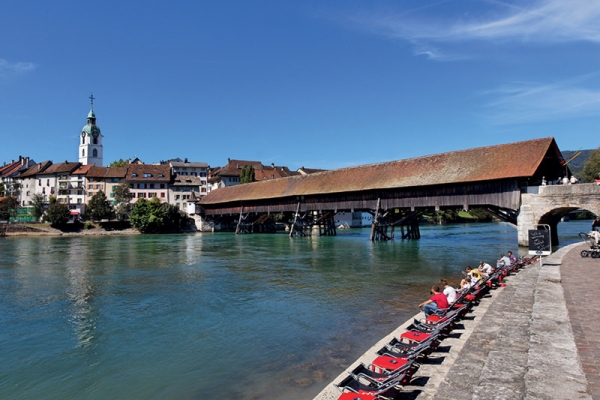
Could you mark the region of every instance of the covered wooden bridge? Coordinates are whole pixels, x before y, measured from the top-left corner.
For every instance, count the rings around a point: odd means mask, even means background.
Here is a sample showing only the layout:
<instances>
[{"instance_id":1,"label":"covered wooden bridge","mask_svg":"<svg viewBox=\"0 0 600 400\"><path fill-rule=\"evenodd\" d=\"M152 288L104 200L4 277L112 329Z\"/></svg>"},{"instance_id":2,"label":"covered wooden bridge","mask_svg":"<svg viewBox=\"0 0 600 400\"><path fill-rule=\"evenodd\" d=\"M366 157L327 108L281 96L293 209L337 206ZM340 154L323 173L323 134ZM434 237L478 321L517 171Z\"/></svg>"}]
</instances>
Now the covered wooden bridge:
<instances>
[{"instance_id":1,"label":"covered wooden bridge","mask_svg":"<svg viewBox=\"0 0 600 400\"><path fill-rule=\"evenodd\" d=\"M565 174L564 162L554 138L539 139L457 151L402 160L346 168L228 187L212 191L199 204L202 218L213 221L218 225L235 229L237 233L271 231L277 217L290 224L290 235L308 235L314 232L323 235L336 235L332 217L338 212L368 211L374 215L371 240L392 238L394 227L402 227L402 238L418 238L418 216L426 209L485 207L488 211L515 225L521 201L521 192L524 187L539 185L543 178L550 182Z\"/></svg>"}]
</instances>

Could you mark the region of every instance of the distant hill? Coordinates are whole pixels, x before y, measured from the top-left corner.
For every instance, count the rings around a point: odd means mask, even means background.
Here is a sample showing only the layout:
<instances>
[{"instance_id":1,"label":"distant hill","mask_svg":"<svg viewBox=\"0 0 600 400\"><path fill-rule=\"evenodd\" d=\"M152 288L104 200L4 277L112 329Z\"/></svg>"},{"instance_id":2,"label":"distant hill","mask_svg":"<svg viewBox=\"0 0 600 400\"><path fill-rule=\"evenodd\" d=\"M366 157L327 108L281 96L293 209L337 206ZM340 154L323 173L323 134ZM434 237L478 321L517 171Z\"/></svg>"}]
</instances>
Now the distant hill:
<instances>
[{"instance_id":1,"label":"distant hill","mask_svg":"<svg viewBox=\"0 0 600 400\"><path fill-rule=\"evenodd\" d=\"M586 160L589 158L590 154L593 150L577 150L582 153L576 157L571 161L568 164L570 171L576 176L580 175ZM578 151L564 150L563 149L562 154L565 160L568 160L570 156Z\"/></svg>"}]
</instances>

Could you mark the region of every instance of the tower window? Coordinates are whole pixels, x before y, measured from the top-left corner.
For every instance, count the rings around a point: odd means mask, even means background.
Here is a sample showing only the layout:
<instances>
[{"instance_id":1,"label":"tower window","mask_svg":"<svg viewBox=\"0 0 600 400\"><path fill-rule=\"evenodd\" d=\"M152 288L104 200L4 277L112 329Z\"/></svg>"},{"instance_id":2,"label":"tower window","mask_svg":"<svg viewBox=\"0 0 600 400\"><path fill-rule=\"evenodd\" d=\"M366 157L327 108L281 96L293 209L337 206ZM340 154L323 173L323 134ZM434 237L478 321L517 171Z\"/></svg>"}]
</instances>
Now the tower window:
<instances>
[{"instance_id":1,"label":"tower window","mask_svg":"<svg viewBox=\"0 0 600 400\"><path fill-rule=\"evenodd\" d=\"M82 157L85 157L85 149L82 149Z\"/></svg>"},{"instance_id":2,"label":"tower window","mask_svg":"<svg viewBox=\"0 0 600 400\"><path fill-rule=\"evenodd\" d=\"M98 157L98 153L97 149L93 149L93 157Z\"/></svg>"}]
</instances>

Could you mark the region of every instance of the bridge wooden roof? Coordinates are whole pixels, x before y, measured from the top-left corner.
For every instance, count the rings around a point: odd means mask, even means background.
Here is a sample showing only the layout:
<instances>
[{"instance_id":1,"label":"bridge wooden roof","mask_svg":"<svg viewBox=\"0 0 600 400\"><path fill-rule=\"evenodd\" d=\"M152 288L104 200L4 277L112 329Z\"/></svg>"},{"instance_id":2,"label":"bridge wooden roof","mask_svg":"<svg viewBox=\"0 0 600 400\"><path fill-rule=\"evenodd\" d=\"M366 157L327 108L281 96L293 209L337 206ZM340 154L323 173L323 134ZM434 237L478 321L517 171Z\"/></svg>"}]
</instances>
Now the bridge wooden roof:
<instances>
[{"instance_id":1,"label":"bridge wooden roof","mask_svg":"<svg viewBox=\"0 0 600 400\"><path fill-rule=\"evenodd\" d=\"M532 177L548 153L558 160L562 156L553 138L545 138L520 142L450 152L402 160L332 170L306 175L283 178L227 187L211 191L199 204L204 205L308 195L350 192L474 182L512 178Z\"/></svg>"}]
</instances>

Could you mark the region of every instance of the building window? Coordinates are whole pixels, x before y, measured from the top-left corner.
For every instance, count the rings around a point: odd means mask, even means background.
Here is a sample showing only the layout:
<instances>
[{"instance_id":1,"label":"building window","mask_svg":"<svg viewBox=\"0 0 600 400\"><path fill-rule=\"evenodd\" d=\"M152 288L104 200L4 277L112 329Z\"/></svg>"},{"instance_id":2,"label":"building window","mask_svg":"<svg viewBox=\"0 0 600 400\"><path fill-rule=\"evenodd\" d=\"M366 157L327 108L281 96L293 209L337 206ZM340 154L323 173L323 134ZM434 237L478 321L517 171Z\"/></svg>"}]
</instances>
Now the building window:
<instances>
[{"instance_id":1,"label":"building window","mask_svg":"<svg viewBox=\"0 0 600 400\"><path fill-rule=\"evenodd\" d=\"M161 198L164 198L165 197L165 193L163 192L161 192Z\"/></svg>"},{"instance_id":2,"label":"building window","mask_svg":"<svg viewBox=\"0 0 600 400\"><path fill-rule=\"evenodd\" d=\"M149 198L152 198L157 197L156 194L157 193L151 192L148 194Z\"/></svg>"},{"instance_id":3,"label":"building window","mask_svg":"<svg viewBox=\"0 0 600 400\"><path fill-rule=\"evenodd\" d=\"M166 188L165 187L165 184L162 184L161 182L160 187L162 189Z\"/></svg>"},{"instance_id":4,"label":"building window","mask_svg":"<svg viewBox=\"0 0 600 400\"><path fill-rule=\"evenodd\" d=\"M152 177L152 174L148 173L144 173L143 176L144 178L148 178Z\"/></svg>"},{"instance_id":5,"label":"building window","mask_svg":"<svg viewBox=\"0 0 600 400\"><path fill-rule=\"evenodd\" d=\"M111 198L114 198L114 193L111 192L110 195Z\"/></svg>"},{"instance_id":6,"label":"building window","mask_svg":"<svg viewBox=\"0 0 600 400\"><path fill-rule=\"evenodd\" d=\"M136 178L138 176L137 173L132 173L131 177L132 175L132 178Z\"/></svg>"},{"instance_id":7,"label":"building window","mask_svg":"<svg viewBox=\"0 0 600 400\"><path fill-rule=\"evenodd\" d=\"M162 178L165 176L161 173L159 173L158 176L158 178Z\"/></svg>"},{"instance_id":8,"label":"building window","mask_svg":"<svg viewBox=\"0 0 600 400\"><path fill-rule=\"evenodd\" d=\"M96 187L96 189L100 189L100 184L97 184Z\"/></svg>"},{"instance_id":9,"label":"building window","mask_svg":"<svg viewBox=\"0 0 600 400\"><path fill-rule=\"evenodd\" d=\"M154 189L155 184L149 184L149 188L152 189Z\"/></svg>"},{"instance_id":10,"label":"building window","mask_svg":"<svg viewBox=\"0 0 600 400\"><path fill-rule=\"evenodd\" d=\"M180 195L176 195L175 198L175 200L179 200L180 199Z\"/></svg>"},{"instance_id":11,"label":"building window","mask_svg":"<svg viewBox=\"0 0 600 400\"><path fill-rule=\"evenodd\" d=\"M91 189L89 190L93 189L93 185L91 184L89 184L88 187L88 189Z\"/></svg>"},{"instance_id":12,"label":"building window","mask_svg":"<svg viewBox=\"0 0 600 400\"><path fill-rule=\"evenodd\" d=\"M93 149L93 157L98 157L98 153L97 149ZM97 140L98 139L94 138L94 144L97 144Z\"/></svg>"}]
</instances>

